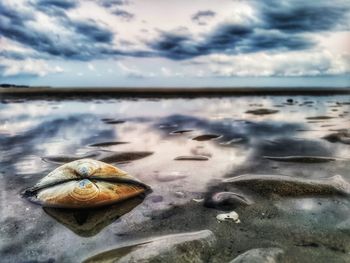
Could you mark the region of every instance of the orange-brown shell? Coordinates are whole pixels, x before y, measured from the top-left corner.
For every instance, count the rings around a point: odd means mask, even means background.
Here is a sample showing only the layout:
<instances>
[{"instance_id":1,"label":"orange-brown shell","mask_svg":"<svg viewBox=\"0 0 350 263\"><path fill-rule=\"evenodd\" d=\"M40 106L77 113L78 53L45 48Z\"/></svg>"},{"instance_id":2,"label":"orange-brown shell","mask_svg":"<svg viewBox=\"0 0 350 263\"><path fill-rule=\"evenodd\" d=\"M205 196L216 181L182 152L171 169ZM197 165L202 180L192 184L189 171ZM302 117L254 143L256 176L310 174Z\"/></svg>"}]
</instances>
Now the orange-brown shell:
<instances>
[{"instance_id":1,"label":"orange-brown shell","mask_svg":"<svg viewBox=\"0 0 350 263\"><path fill-rule=\"evenodd\" d=\"M82 159L60 166L39 181L27 195L29 199L46 207L79 208L89 208L103 206L124 200L136 196L145 192L149 188L123 171L111 165L98 161L90 159Z\"/></svg>"}]
</instances>

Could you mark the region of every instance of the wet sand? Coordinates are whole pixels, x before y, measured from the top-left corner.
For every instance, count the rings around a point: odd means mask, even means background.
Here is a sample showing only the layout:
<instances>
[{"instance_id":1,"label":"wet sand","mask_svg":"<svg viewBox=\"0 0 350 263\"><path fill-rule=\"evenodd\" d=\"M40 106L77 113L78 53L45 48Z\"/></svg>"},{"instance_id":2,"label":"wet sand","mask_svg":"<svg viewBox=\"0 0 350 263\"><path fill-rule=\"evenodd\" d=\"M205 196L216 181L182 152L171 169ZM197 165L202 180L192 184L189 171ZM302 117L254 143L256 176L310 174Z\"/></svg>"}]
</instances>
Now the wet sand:
<instances>
[{"instance_id":1,"label":"wet sand","mask_svg":"<svg viewBox=\"0 0 350 263\"><path fill-rule=\"evenodd\" d=\"M88 92L83 100L54 94L27 97L27 93L18 94L1 92L0 113L0 136L1 140L0 181L1 202L0 227L0 262L77 262L120 257L129 258L147 254L148 260L156 262L163 258L168 262L191 262L191 258L197 262L229 262L238 257L272 255L282 262L350 262L350 201L349 197L350 165L349 133L350 125L350 95L333 93L302 93L293 96L281 93L276 96L268 93L257 96L244 94L191 98L164 98L157 96L150 98L135 97L130 99L123 96L104 94L93 98ZM21 191L31 185L64 162L87 156L114 164L152 187L152 192L143 198L88 212L44 209L21 197ZM236 210L241 223L218 220L216 216ZM264 112L258 109L267 109L274 114L252 114L248 111ZM266 249L256 254L250 249ZM109 123L117 120L118 124Z\"/></svg>"}]
</instances>

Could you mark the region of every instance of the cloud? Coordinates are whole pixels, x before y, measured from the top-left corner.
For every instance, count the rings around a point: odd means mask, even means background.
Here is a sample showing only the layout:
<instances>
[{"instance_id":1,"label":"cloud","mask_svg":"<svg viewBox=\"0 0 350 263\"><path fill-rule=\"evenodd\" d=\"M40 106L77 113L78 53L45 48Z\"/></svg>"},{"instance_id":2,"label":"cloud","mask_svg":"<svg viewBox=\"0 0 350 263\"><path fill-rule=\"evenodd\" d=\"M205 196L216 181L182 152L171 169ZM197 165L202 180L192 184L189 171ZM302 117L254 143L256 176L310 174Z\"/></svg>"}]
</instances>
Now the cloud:
<instances>
[{"instance_id":1,"label":"cloud","mask_svg":"<svg viewBox=\"0 0 350 263\"><path fill-rule=\"evenodd\" d=\"M0 4L0 60L12 61L9 66L2 63L1 72L17 72L12 63L22 64L20 60L45 61L57 60L70 61L74 60L91 62L95 60L108 60L123 57L128 58L135 63L139 63L138 58L154 58L159 64L157 75L162 76L177 76L177 67L168 66L186 62L191 71L201 76L207 74L206 66L210 67L212 73L219 76L230 76L250 74L255 75L260 71L265 75L308 75L331 74L345 72L344 57L338 49L328 57L322 51L333 50L329 45L322 47L321 43L326 43L329 36L338 31L348 32L350 27L350 2L346 0L320 1L291 0L241 1L226 0L227 8L218 7L215 2L195 4L183 2L176 5L180 9L185 10L175 18L167 14L157 15L166 7L175 8L172 4L161 2L156 6L137 1L131 2L127 0L24 0L20 1L2 0ZM118 67L126 77L151 77L152 73L143 73L143 66L131 66L121 63ZM228 57L232 65L205 60L215 55ZM288 65L288 56L290 61L301 68L300 72ZM301 56L316 62L314 63L295 59ZM266 65L256 65L255 59L263 61ZM17 68L29 73L27 68L18 66ZM37 72L55 72L48 69ZM261 54L272 57L270 61ZM186 70L186 76L191 75ZM287 69L281 69L282 65Z\"/></svg>"},{"instance_id":2,"label":"cloud","mask_svg":"<svg viewBox=\"0 0 350 263\"><path fill-rule=\"evenodd\" d=\"M312 47L314 43L310 40L303 36L297 36L291 37L287 34L279 31L268 31L260 29L255 29L248 26L232 24L220 24L211 32L198 41L193 37L194 36L174 33L162 32L158 40L150 44L150 47L154 49L161 56L176 60L188 59L196 57L215 53L232 54L248 53L260 51L278 51L301 50Z\"/></svg>"},{"instance_id":3,"label":"cloud","mask_svg":"<svg viewBox=\"0 0 350 263\"><path fill-rule=\"evenodd\" d=\"M33 18L29 15L22 17L21 11L16 11L0 3L0 35L1 35L11 40L22 44L38 52L44 59L46 55L75 60L89 60L113 54L118 55L118 51L114 50L111 44L114 34L109 30L99 25L95 21L89 20L74 20L64 16L59 17L55 21L60 23L60 26L66 30L63 33L46 31L33 26L33 23L26 23Z\"/></svg>"},{"instance_id":4,"label":"cloud","mask_svg":"<svg viewBox=\"0 0 350 263\"><path fill-rule=\"evenodd\" d=\"M98 25L97 23L92 20L85 21L79 20L72 20L66 19L63 23L74 30L79 36L81 38L85 38L94 42L110 43L113 40L114 34L109 30L108 29Z\"/></svg>"},{"instance_id":5,"label":"cloud","mask_svg":"<svg viewBox=\"0 0 350 263\"><path fill-rule=\"evenodd\" d=\"M98 1L99 5L100 5L106 8L109 8L117 6L126 5L130 4L130 1L128 0L100 0Z\"/></svg>"},{"instance_id":6,"label":"cloud","mask_svg":"<svg viewBox=\"0 0 350 263\"><path fill-rule=\"evenodd\" d=\"M36 5L39 6L43 7L44 6L48 7L52 7L64 9L69 9L73 8L77 6L77 2L69 0L40 0L36 2Z\"/></svg>"},{"instance_id":7,"label":"cloud","mask_svg":"<svg viewBox=\"0 0 350 263\"><path fill-rule=\"evenodd\" d=\"M13 76L41 76L39 77L45 76L50 73L61 73L65 71L61 68L62 67L56 66L53 67L48 65L45 61L41 60L28 59L24 60L19 63L17 61L9 60L5 59L0 62L0 76L6 77Z\"/></svg>"},{"instance_id":8,"label":"cloud","mask_svg":"<svg viewBox=\"0 0 350 263\"><path fill-rule=\"evenodd\" d=\"M121 62L118 62L117 65L124 75L131 78L141 78L152 77L156 76L152 73L147 73L140 70L134 67L132 67L128 66Z\"/></svg>"},{"instance_id":9,"label":"cloud","mask_svg":"<svg viewBox=\"0 0 350 263\"><path fill-rule=\"evenodd\" d=\"M193 15L192 16L191 18L193 22L197 23L199 25L206 25L208 21L216 15L216 13L210 10L206 10L204 11L199 11Z\"/></svg>"},{"instance_id":10,"label":"cloud","mask_svg":"<svg viewBox=\"0 0 350 263\"><path fill-rule=\"evenodd\" d=\"M95 71L95 66L93 64L89 63L88 64L87 66L90 71Z\"/></svg>"},{"instance_id":11,"label":"cloud","mask_svg":"<svg viewBox=\"0 0 350 263\"><path fill-rule=\"evenodd\" d=\"M135 15L124 10L118 9L116 9L111 13L121 18L126 21L129 21L133 19Z\"/></svg>"},{"instance_id":12,"label":"cloud","mask_svg":"<svg viewBox=\"0 0 350 263\"><path fill-rule=\"evenodd\" d=\"M28 56L29 55L22 52L12 51L6 50L2 50L4 51L0 51L0 57L3 58L15 60L23 60L27 58Z\"/></svg>"},{"instance_id":13,"label":"cloud","mask_svg":"<svg viewBox=\"0 0 350 263\"><path fill-rule=\"evenodd\" d=\"M258 7L260 8L261 17L264 23L265 28L275 29L290 33L307 32L324 31L329 30L337 26L344 26L349 29L348 13L350 8L350 3L345 1L327 1L321 0L316 3L308 1L290 1L271 0L267 1L259 1Z\"/></svg>"},{"instance_id":14,"label":"cloud","mask_svg":"<svg viewBox=\"0 0 350 263\"><path fill-rule=\"evenodd\" d=\"M299 53L294 52L287 54L283 53L275 54L267 54L263 52L233 56L223 55L211 55L208 62L210 69L214 76L225 77L266 76L264 77L277 76L285 77L306 76L314 76L329 75L346 74L350 74L350 68L349 55L337 55L327 51L319 52L314 51Z\"/></svg>"}]
</instances>

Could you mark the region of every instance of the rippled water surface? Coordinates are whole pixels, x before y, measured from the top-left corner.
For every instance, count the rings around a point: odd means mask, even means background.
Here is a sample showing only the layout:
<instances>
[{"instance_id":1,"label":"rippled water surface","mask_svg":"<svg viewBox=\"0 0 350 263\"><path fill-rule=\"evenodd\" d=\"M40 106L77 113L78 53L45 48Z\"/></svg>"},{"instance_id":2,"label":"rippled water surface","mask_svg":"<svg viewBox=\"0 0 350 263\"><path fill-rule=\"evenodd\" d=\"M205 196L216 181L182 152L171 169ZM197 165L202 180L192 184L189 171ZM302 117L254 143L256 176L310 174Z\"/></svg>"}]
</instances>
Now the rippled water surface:
<instances>
[{"instance_id":1,"label":"rippled water surface","mask_svg":"<svg viewBox=\"0 0 350 263\"><path fill-rule=\"evenodd\" d=\"M223 179L245 174L279 175L314 180L341 175L345 181L350 182L350 144L346 136L341 140L325 140L324 136L348 132L350 127L350 96L298 97L269 96L255 97L238 97L183 99L150 99L68 100L3 100L0 104L0 137L1 141L0 172L1 209L0 220L0 262L79 262L105 251L127 245L141 239L208 229L214 233L216 240L209 262L228 262L243 252L253 248L276 247L283 249L286 262L350 262L350 202L347 195L309 193L284 196L280 193L257 193L248 188L234 187L223 183ZM103 160L119 167L152 187L153 192L147 195L144 200L136 199L93 212L62 211L53 209L45 209L29 202L20 195L22 190L35 184L38 180L63 163L84 157ZM253 200L248 206L227 203L223 204L207 204L214 194L221 192L234 192ZM241 223L220 222L215 218L219 214L233 209L239 214ZM277 160L287 156L287 160Z\"/></svg>"}]
</instances>

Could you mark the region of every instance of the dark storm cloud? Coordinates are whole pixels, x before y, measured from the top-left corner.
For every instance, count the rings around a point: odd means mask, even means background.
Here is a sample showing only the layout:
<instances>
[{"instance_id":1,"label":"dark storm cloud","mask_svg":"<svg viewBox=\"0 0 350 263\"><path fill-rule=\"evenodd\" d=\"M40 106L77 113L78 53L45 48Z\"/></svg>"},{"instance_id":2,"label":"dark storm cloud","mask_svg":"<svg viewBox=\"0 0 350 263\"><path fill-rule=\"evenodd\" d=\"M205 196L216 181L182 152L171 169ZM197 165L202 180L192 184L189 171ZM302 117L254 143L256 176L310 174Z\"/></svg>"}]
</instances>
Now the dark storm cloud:
<instances>
[{"instance_id":1,"label":"dark storm cloud","mask_svg":"<svg viewBox=\"0 0 350 263\"><path fill-rule=\"evenodd\" d=\"M9 20L11 20L12 23L17 24L22 24L22 21L33 20L34 18L34 14L29 12L19 12L11 8L4 4L0 2L0 23L5 23Z\"/></svg>"},{"instance_id":2,"label":"dark storm cloud","mask_svg":"<svg viewBox=\"0 0 350 263\"><path fill-rule=\"evenodd\" d=\"M20 53L21 52L9 51L0 51L0 58L4 58L14 60L23 60L27 58L28 56L28 54Z\"/></svg>"},{"instance_id":3,"label":"dark storm cloud","mask_svg":"<svg viewBox=\"0 0 350 263\"><path fill-rule=\"evenodd\" d=\"M56 0L38 0L29 2L32 9L11 8L0 0L0 36L4 37L17 42L33 50L32 54L40 54L41 58L48 59L52 57L83 61L121 56L142 57L164 57L175 60L183 60L210 54L238 54L265 51L273 52L278 51L301 50L312 48L314 44L306 33L312 33L320 31L331 31L335 28L347 29L350 4L345 1L335 0L335 2L323 1L313 2L296 0L292 1L274 0L261 1L253 0L249 2L256 11L256 21L252 22L248 19L240 24L229 22L221 23L207 33L203 34L199 37L191 34L189 30L171 31L159 31L159 35L154 40L149 40L146 44L149 49L134 51L117 50L113 45L115 33L104 25L92 20L71 19L66 13L67 10L77 7L80 1ZM121 10L119 6L130 4L125 0L101 0L97 3L111 13L127 21L134 19L134 14ZM64 29L62 33L36 27L31 23L35 21L38 12L43 12L54 18L56 23ZM216 15L212 10L204 10L196 13L191 17L193 21L201 22L203 18L209 18ZM23 59L22 55L2 50L1 57L16 59Z\"/></svg>"},{"instance_id":4,"label":"dark storm cloud","mask_svg":"<svg viewBox=\"0 0 350 263\"><path fill-rule=\"evenodd\" d=\"M102 6L106 8L111 8L117 6L125 5L129 4L129 1L127 0L101 0L97 2Z\"/></svg>"},{"instance_id":5,"label":"dark storm cloud","mask_svg":"<svg viewBox=\"0 0 350 263\"><path fill-rule=\"evenodd\" d=\"M337 1L337 4L331 4L326 1L321 1L316 3L305 1L288 1L272 0L266 1L252 2L257 10L259 15L260 21L253 24L246 21L245 25L234 24L229 22L219 25L211 32L203 36L201 40L195 40L194 36L183 36L175 33L161 32L158 38L148 45L160 55L174 60L187 59L199 56L215 53L233 54L248 53L260 51L285 51L304 50L313 47L315 43L304 34L319 31L328 31L338 27L348 29L349 22L346 20L349 15L350 5L342 1ZM197 20L202 16L212 15L211 11L203 11L195 14L192 19Z\"/></svg>"},{"instance_id":6,"label":"dark storm cloud","mask_svg":"<svg viewBox=\"0 0 350 263\"><path fill-rule=\"evenodd\" d=\"M222 24L211 33L206 36L203 41L194 41L193 37L186 35L178 35L174 33L171 34L163 32L160 37L159 40L150 44L151 48L157 51L160 55L174 60L189 59L194 57L216 53L235 54L246 53L250 53L259 51L298 50L306 49L312 47L313 42L305 37L299 36L290 37L290 35L281 32L275 31L274 32L264 31L245 26L241 26L229 24Z\"/></svg>"},{"instance_id":7,"label":"dark storm cloud","mask_svg":"<svg viewBox=\"0 0 350 263\"><path fill-rule=\"evenodd\" d=\"M72 1L68 0L39 0L35 2L30 2L34 9L35 9L51 16L62 17L66 17L65 11L71 9L72 9L78 6L78 2L77 2L73 0Z\"/></svg>"},{"instance_id":8,"label":"dark storm cloud","mask_svg":"<svg viewBox=\"0 0 350 263\"><path fill-rule=\"evenodd\" d=\"M206 25L206 20L211 18L215 16L216 14L216 13L210 10L206 10L204 11L199 11L193 15L192 14L192 18L191 16L192 21L200 25Z\"/></svg>"},{"instance_id":9,"label":"dark storm cloud","mask_svg":"<svg viewBox=\"0 0 350 263\"><path fill-rule=\"evenodd\" d=\"M198 45L191 39L191 36L169 32L162 32L160 36L159 40L149 43L149 46L154 50L160 54L158 55L177 60L182 59L186 59L192 57L198 56L200 52L198 49Z\"/></svg>"},{"instance_id":10,"label":"dark storm cloud","mask_svg":"<svg viewBox=\"0 0 350 263\"><path fill-rule=\"evenodd\" d=\"M110 46L113 39L113 33L107 29L90 20L86 21L70 20L67 16L63 15L58 18L58 22L66 28L66 31L71 33L70 37L63 36L45 31L41 31L27 24L27 21L32 20L34 13L30 14L24 13L18 10L14 10L0 3L0 35L17 42L34 50L41 54L42 58L47 58L47 56L53 56L67 59L82 60L89 60L113 54L117 56L120 52L116 51ZM11 56L16 59L21 59L20 55L6 53L1 54L7 57Z\"/></svg>"},{"instance_id":11,"label":"dark storm cloud","mask_svg":"<svg viewBox=\"0 0 350 263\"><path fill-rule=\"evenodd\" d=\"M129 21L133 19L134 18L134 14L128 12L124 10L118 9L114 9L116 10L112 11L113 14L121 18L126 21Z\"/></svg>"},{"instance_id":12,"label":"dark storm cloud","mask_svg":"<svg viewBox=\"0 0 350 263\"><path fill-rule=\"evenodd\" d=\"M263 30L255 30L253 34L251 34L248 38L241 40L237 48L238 53L249 53L263 51L272 51L274 50L279 51L283 51L294 50L292 51L300 50L304 50L312 47L315 43L311 40L302 36L294 36L292 37L288 34L282 32L274 31L271 32Z\"/></svg>"},{"instance_id":13,"label":"dark storm cloud","mask_svg":"<svg viewBox=\"0 0 350 263\"><path fill-rule=\"evenodd\" d=\"M329 1L321 1L317 2L309 1L295 1L289 2L283 1L272 0L268 1L260 1L257 6L260 8L261 17L264 22L264 28L275 29L291 33L305 32L326 31L338 26L345 26L348 13L350 9L350 4L343 1L337 1L333 2Z\"/></svg>"},{"instance_id":14,"label":"dark storm cloud","mask_svg":"<svg viewBox=\"0 0 350 263\"><path fill-rule=\"evenodd\" d=\"M72 29L79 35L83 38L85 38L92 41L93 42L97 42L110 43L113 39L113 33L107 29L102 27L98 25L93 21L92 20L86 21L73 20L65 19L63 22L67 27L68 28Z\"/></svg>"},{"instance_id":15,"label":"dark storm cloud","mask_svg":"<svg viewBox=\"0 0 350 263\"><path fill-rule=\"evenodd\" d=\"M42 7L51 7L65 9L69 9L73 8L77 6L77 4L75 1L71 0L40 0L36 2L36 5Z\"/></svg>"}]
</instances>

